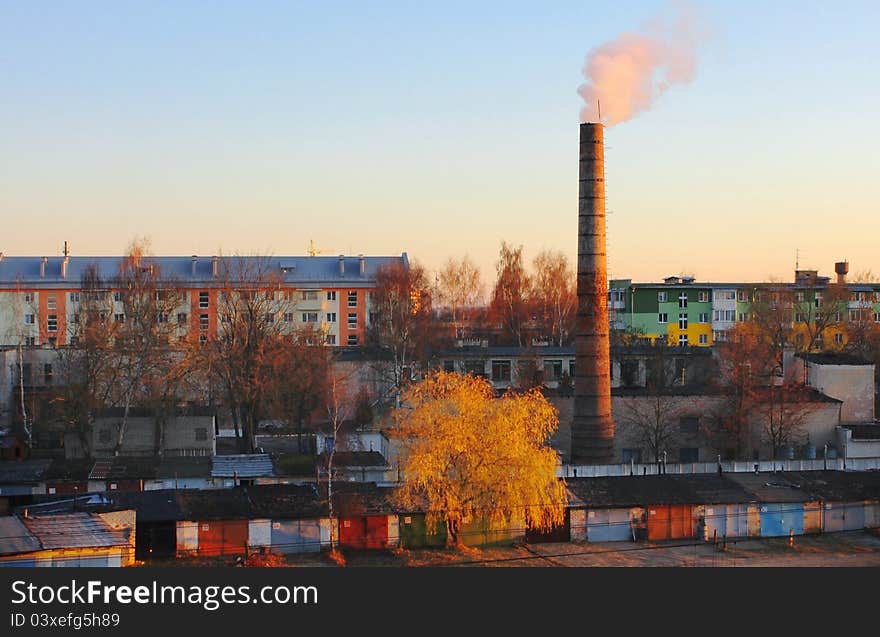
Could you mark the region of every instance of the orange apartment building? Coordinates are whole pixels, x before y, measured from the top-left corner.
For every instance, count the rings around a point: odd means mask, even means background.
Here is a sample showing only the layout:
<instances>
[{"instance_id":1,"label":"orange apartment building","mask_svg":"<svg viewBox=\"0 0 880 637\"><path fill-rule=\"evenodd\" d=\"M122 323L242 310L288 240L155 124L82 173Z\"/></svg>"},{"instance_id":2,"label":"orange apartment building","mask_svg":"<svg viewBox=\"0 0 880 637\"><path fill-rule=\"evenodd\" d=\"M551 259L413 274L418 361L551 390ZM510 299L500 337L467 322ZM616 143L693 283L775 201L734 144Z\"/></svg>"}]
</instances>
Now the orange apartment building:
<instances>
[{"instance_id":1,"label":"orange apartment building","mask_svg":"<svg viewBox=\"0 0 880 637\"><path fill-rule=\"evenodd\" d=\"M161 319L176 321L180 337L197 335L203 341L217 334L220 317L218 313L219 293L231 283L223 273L252 264L264 275L271 277L277 299L284 299L277 315L269 319L290 323L292 328L307 327L319 330L329 346L359 346L364 344L370 317L371 298L377 270L395 263L408 268L407 253L397 256L343 256L235 257L161 256L144 258L144 265L157 269L160 281L175 289L180 299L175 314ZM0 252L0 347L69 345L83 297L83 279L87 272L95 272L102 283L99 293L106 296L108 320L124 320L121 292L115 285L125 257L79 257L66 255L55 257L5 256Z\"/></svg>"}]
</instances>

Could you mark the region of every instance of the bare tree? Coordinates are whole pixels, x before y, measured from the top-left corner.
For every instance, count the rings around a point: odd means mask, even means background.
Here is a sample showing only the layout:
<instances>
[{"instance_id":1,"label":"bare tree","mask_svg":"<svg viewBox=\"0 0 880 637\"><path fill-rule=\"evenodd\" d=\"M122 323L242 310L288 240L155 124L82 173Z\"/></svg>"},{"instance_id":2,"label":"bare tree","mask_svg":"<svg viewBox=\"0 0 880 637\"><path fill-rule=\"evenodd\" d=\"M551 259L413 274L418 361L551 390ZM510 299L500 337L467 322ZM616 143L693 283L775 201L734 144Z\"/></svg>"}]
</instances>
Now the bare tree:
<instances>
[{"instance_id":1,"label":"bare tree","mask_svg":"<svg viewBox=\"0 0 880 637\"><path fill-rule=\"evenodd\" d=\"M331 543L331 551L335 551L335 546L332 528L334 517L333 493L334 459L345 424L353 417L354 413L356 400L352 391L350 376L335 371L329 375L325 397L325 405L332 442L326 456L327 494L331 527L330 539Z\"/></svg>"},{"instance_id":2,"label":"bare tree","mask_svg":"<svg viewBox=\"0 0 880 637\"><path fill-rule=\"evenodd\" d=\"M523 262L523 246L515 248L502 241L498 260L496 264L497 278L493 291L490 307L490 312L495 321L500 324L507 339L521 347L526 344L526 325L531 316L529 300L531 298L532 282L525 269Z\"/></svg>"},{"instance_id":3,"label":"bare tree","mask_svg":"<svg viewBox=\"0 0 880 637\"><path fill-rule=\"evenodd\" d=\"M664 450L669 448L676 441L678 429L678 410L674 397L656 391L644 396L639 396L632 399L624 399L620 420L628 426L630 431L630 438L643 447L648 449L654 462L659 462Z\"/></svg>"},{"instance_id":4,"label":"bare tree","mask_svg":"<svg viewBox=\"0 0 880 637\"><path fill-rule=\"evenodd\" d=\"M561 346L568 344L573 333L577 302L576 281L575 274L563 252L544 250L537 255L533 262L534 269L532 293L535 312L544 332L556 346Z\"/></svg>"},{"instance_id":5,"label":"bare tree","mask_svg":"<svg viewBox=\"0 0 880 637\"><path fill-rule=\"evenodd\" d=\"M408 268L397 262L378 269L376 276L376 288L372 295L373 318L367 335L371 343L389 352L392 360L391 380L397 393L411 377L411 368L417 362L426 363L434 333L429 285L424 269L414 262Z\"/></svg>"},{"instance_id":6,"label":"bare tree","mask_svg":"<svg viewBox=\"0 0 880 637\"><path fill-rule=\"evenodd\" d=\"M803 436L803 430L806 419L814 409L809 396L809 388L799 385L786 383L782 385L766 388L763 393L765 397L760 402L756 411L761 415L763 423L763 441L771 447L773 459L778 459L779 451L784 447L799 443Z\"/></svg>"},{"instance_id":7,"label":"bare tree","mask_svg":"<svg viewBox=\"0 0 880 637\"><path fill-rule=\"evenodd\" d=\"M253 452L257 424L267 410L273 384L279 380L274 371L280 348L288 347L296 330L293 323L295 304L293 291L282 288L282 279L267 257L230 257L220 259L216 291L217 314L219 321L215 335L205 335L204 342L193 346L193 354L200 365L204 367L210 379L219 386L223 404L231 416L236 436L244 451Z\"/></svg>"},{"instance_id":8,"label":"bare tree","mask_svg":"<svg viewBox=\"0 0 880 637\"><path fill-rule=\"evenodd\" d=\"M481 278L479 267L466 255L458 261L450 257L438 274L438 296L440 303L449 308L453 323L457 328L459 320L468 316L472 310L482 302L485 290Z\"/></svg>"}]
</instances>

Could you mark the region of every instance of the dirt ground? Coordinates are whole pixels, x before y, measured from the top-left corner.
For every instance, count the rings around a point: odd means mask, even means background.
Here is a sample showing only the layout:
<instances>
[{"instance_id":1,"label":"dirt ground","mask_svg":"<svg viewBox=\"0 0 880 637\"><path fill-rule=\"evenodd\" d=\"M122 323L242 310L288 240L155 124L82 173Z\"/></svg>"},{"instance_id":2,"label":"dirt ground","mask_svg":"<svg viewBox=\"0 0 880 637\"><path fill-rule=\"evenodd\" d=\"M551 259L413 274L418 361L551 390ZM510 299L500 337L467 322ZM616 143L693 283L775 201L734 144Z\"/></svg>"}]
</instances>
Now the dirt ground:
<instances>
[{"instance_id":1,"label":"dirt ground","mask_svg":"<svg viewBox=\"0 0 880 637\"><path fill-rule=\"evenodd\" d=\"M724 547L687 540L659 543L614 542L593 544L585 543L551 543L480 549L466 548L457 551L445 550L392 550L377 552L345 552L346 566L376 566L399 567L440 566L592 567L630 567L634 566L663 567L753 567L880 566L880 537L871 533L858 531L823 535L794 537L794 546L789 546L788 538L732 540ZM337 565L325 554L288 555L286 561L288 566L317 567ZM170 560L160 565L203 565L207 566L234 565L234 558L215 558L210 560Z\"/></svg>"}]
</instances>

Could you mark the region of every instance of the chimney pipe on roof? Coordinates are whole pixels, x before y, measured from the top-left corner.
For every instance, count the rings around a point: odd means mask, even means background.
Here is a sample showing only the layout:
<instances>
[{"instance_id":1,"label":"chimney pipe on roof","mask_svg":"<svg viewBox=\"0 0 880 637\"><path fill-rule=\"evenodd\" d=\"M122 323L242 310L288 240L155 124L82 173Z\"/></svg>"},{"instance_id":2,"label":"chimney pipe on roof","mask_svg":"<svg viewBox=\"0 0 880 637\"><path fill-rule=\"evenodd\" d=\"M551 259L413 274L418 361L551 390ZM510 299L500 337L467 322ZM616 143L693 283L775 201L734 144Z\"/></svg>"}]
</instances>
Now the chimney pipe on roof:
<instances>
[{"instance_id":1,"label":"chimney pipe on roof","mask_svg":"<svg viewBox=\"0 0 880 637\"><path fill-rule=\"evenodd\" d=\"M195 277L198 260L198 256L196 255L192 255L191 260L191 276Z\"/></svg>"},{"instance_id":2,"label":"chimney pipe on roof","mask_svg":"<svg viewBox=\"0 0 880 637\"><path fill-rule=\"evenodd\" d=\"M365 258L363 254L359 254L359 267L360 275L363 276L365 275L365 269L366 271L365 262Z\"/></svg>"},{"instance_id":3,"label":"chimney pipe on roof","mask_svg":"<svg viewBox=\"0 0 880 637\"><path fill-rule=\"evenodd\" d=\"M48 261L48 257L44 256L41 261L40 266L40 277L45 279L45 275L46 265Z\"/></svg>"},{"instance_id":4,"label":"chimney pipe on roof","mask_svg":"<svg viewBox=\"0 0 880 637\"><path fill-rule=\"evenodd\" d=\"M61 267L61 277L67 279L67 273L69 261L69 256L65 255L62 260Z\"/></svg>"},{"instance_id":5,"label":"chimney pipe on roof","mask_svg":"<svg viewBox=\"0 0 880 637\"><path fill-rule=\"evenodd\" d=\"M849 266L847 261L835 263L835 271L837 275L837 285L845 285L847 276L849 270Z\"/></svg>"},{"instance_id":6,"label":"chimney pipe on roof","mask_svg":"<svg viewBox=\"0 0 880 637\"><path fill-rule=\"evenodd\" d=\"M340 275L344 275L345 271L345 259L344 255L339 255L339 262L338 260L339 268L339 273Z\"/></svg>"},{"instance_id":7,"label":"chimney pipe on roof","mask_svg":"<svg viewBox=\"0 0 880 637\"><path fill-rule=\"evenodd\" d=\"M219 266L219 260L217 256L212 256L212 277L216 278L218 276Z\"/></svg>"}]
</instances>

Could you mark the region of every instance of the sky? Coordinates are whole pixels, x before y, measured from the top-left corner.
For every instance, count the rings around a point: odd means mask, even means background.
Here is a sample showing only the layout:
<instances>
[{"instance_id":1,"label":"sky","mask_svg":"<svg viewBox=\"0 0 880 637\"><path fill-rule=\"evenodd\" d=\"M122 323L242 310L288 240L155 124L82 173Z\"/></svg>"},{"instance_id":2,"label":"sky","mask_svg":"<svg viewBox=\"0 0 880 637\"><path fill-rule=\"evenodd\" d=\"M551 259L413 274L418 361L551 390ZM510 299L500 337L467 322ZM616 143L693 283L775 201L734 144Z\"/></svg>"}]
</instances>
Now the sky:
<instances>
[{"instance_id":1,"label":"sky","mask_svg":"<svg viewBox=\"0 0 880 637\"><path fill-rule=\"evenodd\" d=\"M491 283L501 240L523 247L528 260L544 248L576 254L578 126L585 57L590 50L673 10L668 2L267 2L0 2L0 251L10 255L58 255L67 239L74 255L120 254L134 237L148 237L154 254L305 254L311 241L327 255L406 253L433 271L449 257L472 256ZM880 271L880 117L878 78L880 2L739 0L690 3L704 29L694 80L668 89L649 111L606 130L609 275L645 282L682 272L713 281L791 280L795 262L831 276L835 260L849 259L851 272Z\"/></svg>"}]
</instances>

